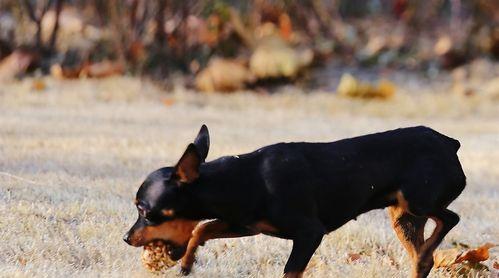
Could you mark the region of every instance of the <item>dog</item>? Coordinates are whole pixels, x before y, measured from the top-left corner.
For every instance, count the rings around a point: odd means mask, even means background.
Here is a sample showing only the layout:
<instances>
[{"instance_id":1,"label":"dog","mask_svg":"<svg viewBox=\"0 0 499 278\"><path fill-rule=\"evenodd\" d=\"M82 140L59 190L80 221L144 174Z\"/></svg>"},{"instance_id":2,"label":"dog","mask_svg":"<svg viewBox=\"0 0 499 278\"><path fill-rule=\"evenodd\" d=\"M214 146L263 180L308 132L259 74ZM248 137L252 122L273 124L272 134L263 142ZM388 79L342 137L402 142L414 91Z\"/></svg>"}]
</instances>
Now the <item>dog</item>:
<instances>
[{"instance_id":1,"label":"dog","mask_svg":"<svg viewBox=\"0 0 499 278\"><path fill-rule=\"evenodd\" d=\"M169 243L169 256L175 260L182 259L181 272L187 274L191 271L197 247L212 239L250 236L261 233L293 241L292 250L284 269L284 277L301 277L311 257L325 235L365 212L375 209L388 208L393 228L412 260L411 277L427 277L433 265L433 252L447 234L459 221L459 216L446 207L458 197L465 187L466 179L457 155L461 143L430 128L422 126L404 128L326 143L280 143L264 147L250 153L232 156L225 156L209 162L205 162L211 144L208 129L204 124L193 143L189 144L176 165L159 169L151 173L140 186L135 201L139 216L136 222L123 239L129 244L138 247L159 239ZM424 226L429 218L435 221L436 227L429 238L424 238Z\"/></svg>"}]
</instances>

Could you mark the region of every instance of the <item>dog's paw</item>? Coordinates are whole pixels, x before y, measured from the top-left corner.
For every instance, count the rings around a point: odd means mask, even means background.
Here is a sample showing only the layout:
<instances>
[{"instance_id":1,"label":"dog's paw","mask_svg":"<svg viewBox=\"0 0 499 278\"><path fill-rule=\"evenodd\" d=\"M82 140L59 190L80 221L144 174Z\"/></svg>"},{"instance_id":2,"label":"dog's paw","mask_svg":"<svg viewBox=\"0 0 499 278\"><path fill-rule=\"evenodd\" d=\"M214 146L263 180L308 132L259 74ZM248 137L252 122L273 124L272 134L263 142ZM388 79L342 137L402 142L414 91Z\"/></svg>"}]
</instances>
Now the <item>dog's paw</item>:
<instances>
[{"instance_id":1,"label":"dog's paw","mask_svg":"<svg viewBox=\"0 0 499 278\"><path fill-rule=\"evenodd\" d=\"M188 275L191 273L191 267L186 267L182 266L180 270L181 275L187 276Z\"/></svg>"},{"instance_id":2,"label":"dog's paw","mask_svg":"<svg viewBox=\"0 0 499 278\"><path fill-rule=\"evenodd\" d=\"M196 260L192 253L188 253L182 258L181 267L180 273L183 275L187 275L191 273L192 268Z\"/></svg>"}]
</instances>

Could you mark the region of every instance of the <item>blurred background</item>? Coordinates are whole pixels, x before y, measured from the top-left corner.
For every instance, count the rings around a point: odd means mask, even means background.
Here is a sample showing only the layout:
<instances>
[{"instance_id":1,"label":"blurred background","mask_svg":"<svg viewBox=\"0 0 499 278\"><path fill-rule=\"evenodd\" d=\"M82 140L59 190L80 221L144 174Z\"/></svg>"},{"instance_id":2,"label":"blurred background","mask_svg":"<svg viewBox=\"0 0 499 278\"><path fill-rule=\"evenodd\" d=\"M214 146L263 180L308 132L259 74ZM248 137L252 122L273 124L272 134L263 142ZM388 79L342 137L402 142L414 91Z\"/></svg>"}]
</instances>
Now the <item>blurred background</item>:
<instances>
[{"instance_id":1,"label":"blurred background","mask_svg":"<svg viewBox=\"0 0 499 278\"><path fill-rule=\"evenodd\" d=\"M482 246L480 260L440 266L432 271L432 277L497 277L499 270L499 247L499 242L499 0L311 0L307 1L157 0L0 0L0 239L0 277L143 277L147 274L140 262L140 248L131 248L121 238L136 219L137 213L132 201L139 186L147 174L158 168L176 163L203 123L210 128L211 145L207 160L249 152L266 145L284 141L330 141L407 126L426 125L459 140L462 146L458 153L467 177L468 186L450 208L461 216L461 221L446 237L439 249L460 253ZM386 212L377 210L360 216L326 237L308 267L305 277L407 277L410 265L407 254L392 231ZM206 246L199 249L192 277L280 277L291 246L290 242L260 235L255 237L207 242ZM166 272L166 277L176 277L180 267L176 266Z\"/></svg>"},{"instance_id":2,"label":"blurred background","mask_svg":"<svg viewBox=\"0 0 499 278\"><path fill-rule=\"evenodd\" d=\"M479 59L494 61L499 58L499 2L483 0L437 0L421 1L401 0L265 1L261 0L247 1L215 0L206 1L142 0L81 1L75 0L25 0L19 1L1 0L0 5L0 80L36 75L51 75L60 79L87 78L101 78L113 75L130 75L150 78L168 86L173 76L182 77L181 82L187 86L202 91L231 91L248 88L266 91L273 86L290 83L308 88L332 90L338 85L342 73L347 69L351 72L360 71L363 79L375 79L370 73L417 72L432 79L442 71L449 71ZM392 94L390 84L383 83L380 90L372 88L346 93L384 97ZM466 78L466 72L456 72L456 78ZM473 94L471 90L463 89L464 93Z\"/></svg>"}]
</instances>

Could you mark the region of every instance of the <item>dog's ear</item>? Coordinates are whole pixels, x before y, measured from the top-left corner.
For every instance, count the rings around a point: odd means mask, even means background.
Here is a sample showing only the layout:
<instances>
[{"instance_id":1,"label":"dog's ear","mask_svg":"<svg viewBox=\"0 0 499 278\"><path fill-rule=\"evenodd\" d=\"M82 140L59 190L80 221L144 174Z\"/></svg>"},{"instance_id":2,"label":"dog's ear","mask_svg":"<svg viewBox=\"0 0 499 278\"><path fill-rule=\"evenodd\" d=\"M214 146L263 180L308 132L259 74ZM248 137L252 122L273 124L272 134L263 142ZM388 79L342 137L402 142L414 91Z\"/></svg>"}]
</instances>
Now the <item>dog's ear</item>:
<instances>
[{"instance_id":1,"label":"dog's ear","mask_svg":"<svg viewBox=\"0 0 499 278\"><path fill-rule=\"evenodd\" d=\"M180 159L175 167L175 171L174 178L183 183L191 183L196 180L199 176L199 167L202 161L202 160L196 146L192 143L188 145L186 150Z\"/></svg>"},{"instance_id":2,"label":"dog's ear","mask_svg":"<svg viewBox=\"0 0 499 278\"><path fill-rule=\"evenodd\" d=\"M209 134L207 126L203 124L195 140L194 139L194 144L196 147L202 161L203 162L204 162L208 154L210 142Z\"/></svg>"}]
</instances>

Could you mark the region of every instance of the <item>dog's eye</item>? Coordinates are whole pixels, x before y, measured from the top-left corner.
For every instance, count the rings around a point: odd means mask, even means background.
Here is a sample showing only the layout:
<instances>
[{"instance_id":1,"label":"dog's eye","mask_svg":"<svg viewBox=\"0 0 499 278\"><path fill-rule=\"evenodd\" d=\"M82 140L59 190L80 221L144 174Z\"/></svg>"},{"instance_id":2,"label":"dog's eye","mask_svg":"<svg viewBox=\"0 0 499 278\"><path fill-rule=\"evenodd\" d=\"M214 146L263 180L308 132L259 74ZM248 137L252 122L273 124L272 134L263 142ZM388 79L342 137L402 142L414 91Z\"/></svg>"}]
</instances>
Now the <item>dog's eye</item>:
<instances>
[{"instance_id":1,"label":"dog's eye","mask_svg":"<svg viewBox=\"0 0 499 278\"><path fill-rule=\"evenodd\" d=\"M164 221L164 219L163 215L159 214L154 211L152 211L148 213L147 214L145 218L145 219L149 224L154 225L160 223Z\"/></svg>"},{"instance_id":2,"label":"dog's eye","mask_svg":"<svg viewBox=\"0 0 499 278\"><path fill-rule=\"evenodd\" d=\"M137 205L137 209L139 213L142 217L146 217L147 213L146 209L141 205L139 205L141 204Z\"/></svg>"}]
</instances>

